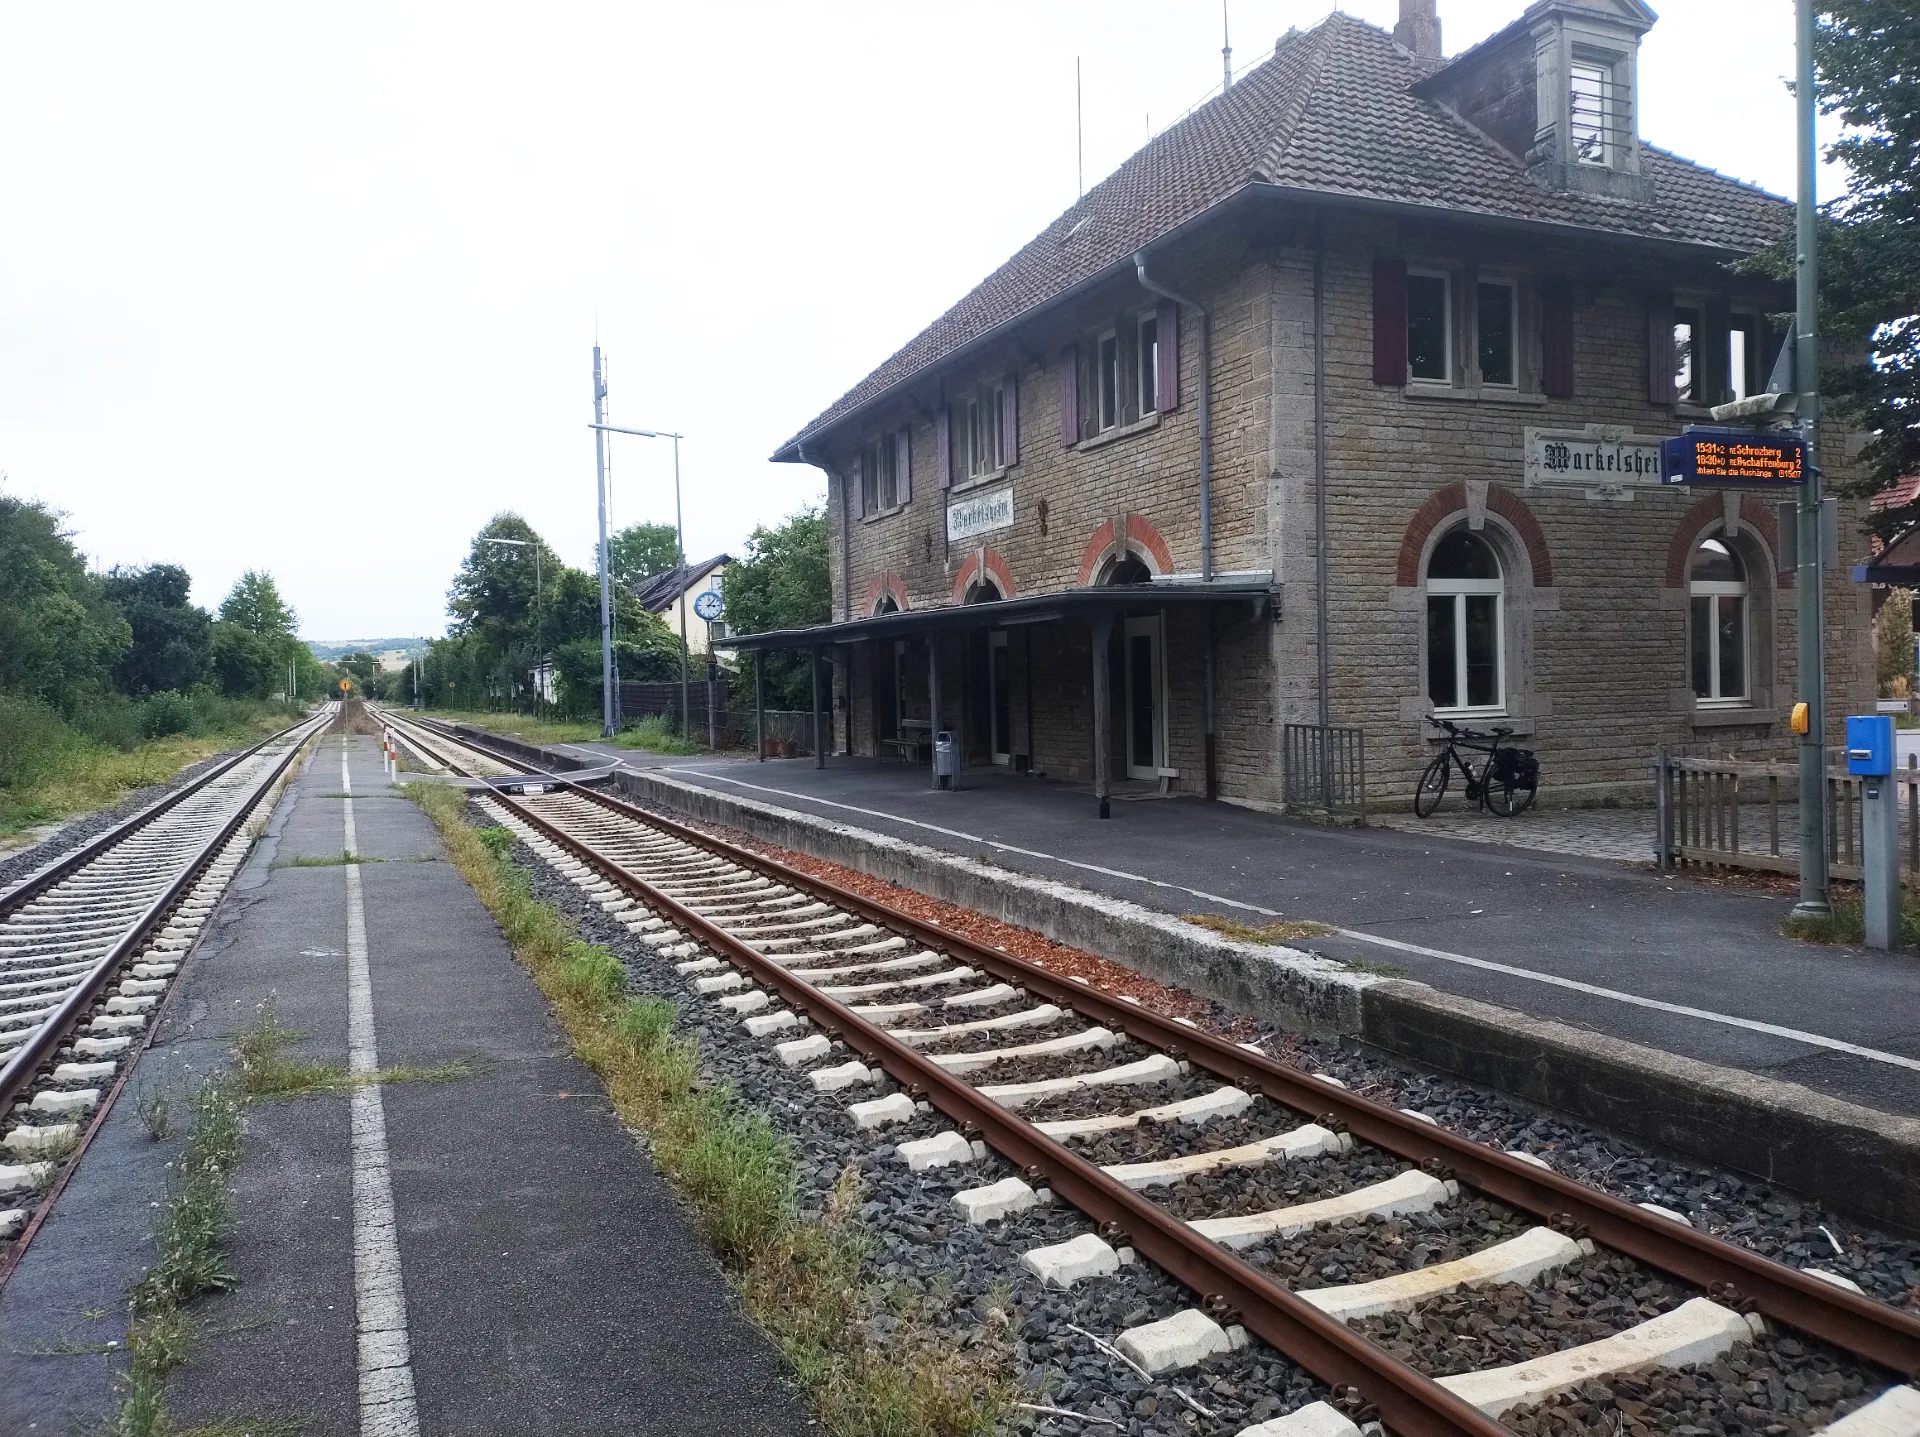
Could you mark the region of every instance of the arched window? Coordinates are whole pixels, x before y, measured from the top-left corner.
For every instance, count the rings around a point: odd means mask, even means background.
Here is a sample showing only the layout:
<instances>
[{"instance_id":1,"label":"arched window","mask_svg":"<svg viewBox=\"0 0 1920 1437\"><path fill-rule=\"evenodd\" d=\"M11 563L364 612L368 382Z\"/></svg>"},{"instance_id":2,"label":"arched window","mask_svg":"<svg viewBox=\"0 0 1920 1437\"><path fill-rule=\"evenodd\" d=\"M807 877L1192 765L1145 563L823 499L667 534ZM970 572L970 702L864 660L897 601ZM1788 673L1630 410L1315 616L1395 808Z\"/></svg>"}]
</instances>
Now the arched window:
<instances>
[{"instance_id":1,"label":"arched window","mask_svg":"<svg viewBox=\"0 0 1920 1437\"><path fill-rule=\"evenodd\" d=\"M1689 570L1691 684L1697 703L1704 707L1741 705L1749 702L1749 586L1745 565L1723 537L1709 537L1694 551Z\"/></svg>"},{"instance_id":2,"label":"arched window","mask_svg":"<svg viewBox=\"0 0 1920 1437\"><path fill-rule=\"evenodd\" d=\"M1504 708L1505 655L1502 570L1496 553L1486 540L1463 526L1446 535L1434 548L1427 566L1427 697L1437 713L1500 713Z\"/></svg>"},{"instance_id":3,"label":"arched window","mask_svg":"<svg viewBox=\"0 0 1920 1437\"><path fill-rule=\"evenodd\" d=\"M1143 560L1130 550L1111 560L1097 583L1102 586L1113 586L1143 584L1151 583L1151 571Z\"/></svg>"},{"instance_id":4,"label":"arched window","mask_svg":"<svg viewBox=\"0 0 1920 1437\"><path fill-rule=\"evenodd\" d=\"M963 602L968 605L997 602L1004 597L993 580L984 578L974 582L968 589Z\"/></svg>"},{"instance_id":5,"label":"arched window","mask_svg":"<svg viewBox=\"0 0 1920 1437\"><path fill-rule=\"evenodd\" d=\"M895 599L890 595L885 595L877 602L873 610L874 616L878 616L898 612L899 606Z\"/></svg>"}]
</instances>

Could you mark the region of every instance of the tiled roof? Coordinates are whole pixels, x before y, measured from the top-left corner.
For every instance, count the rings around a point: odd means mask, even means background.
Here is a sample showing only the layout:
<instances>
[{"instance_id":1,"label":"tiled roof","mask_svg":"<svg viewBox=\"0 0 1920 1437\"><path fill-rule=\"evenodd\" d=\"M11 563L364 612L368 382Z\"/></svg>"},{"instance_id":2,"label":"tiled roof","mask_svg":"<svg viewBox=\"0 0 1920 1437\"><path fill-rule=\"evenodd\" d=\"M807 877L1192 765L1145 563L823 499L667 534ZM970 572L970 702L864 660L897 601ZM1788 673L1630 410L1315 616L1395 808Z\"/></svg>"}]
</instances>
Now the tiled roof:
<instances>
[{"instance_id":1,"label":"tiled roof","mask_svg":"<svg viewBox=\"0 0 1920 1437\"><path fill-rule=\"evenodd\" d=\"M636 600L645 611L658 613L665 611L716 568L731 562L729 554L721 554L700 563L683 565L640 581L633 589Z\"/></svg>"},{"instance_id":2,"label":"tiled roof","mask_svg":"<svg viewBox=\"0 0 1920 1437\"><path fill-rule=\"evenodd\" d=\"M1578 192L1551 191L1529 180L1519 159L1408 88L1433 70L1396 45L1386 31L1337 12L1309 31L1288 33L1269 60L1148 143L954 306L780 448L777 458L981 337L1112 269L1139 249L1250 185L1267 184L1343 198L1382 201L1747 252L1781 238L1792 216L1786 201L1643 143L1642 172L1652 182L1652 205Z\"/></svg>"}]
</instances>

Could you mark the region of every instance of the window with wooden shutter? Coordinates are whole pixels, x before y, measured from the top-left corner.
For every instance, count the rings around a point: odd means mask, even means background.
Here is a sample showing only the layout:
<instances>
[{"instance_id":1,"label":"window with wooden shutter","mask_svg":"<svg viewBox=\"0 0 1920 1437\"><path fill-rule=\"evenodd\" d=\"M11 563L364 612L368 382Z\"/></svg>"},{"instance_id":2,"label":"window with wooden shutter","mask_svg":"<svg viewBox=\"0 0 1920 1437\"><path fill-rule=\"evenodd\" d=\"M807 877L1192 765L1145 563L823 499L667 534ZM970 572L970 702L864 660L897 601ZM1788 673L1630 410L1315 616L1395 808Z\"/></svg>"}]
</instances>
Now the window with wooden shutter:
<instances>
[{"instance_id":1,"label":"window with wooden shutter","mask_svg":"<svg viewBox=\"0 0 1920 1437\"><path fill-rule=\"evenodd\" d=\"M1019 420L1018 373L1009 373L1000 388L1001 431L1001 461L1003 466L1012 466L1019 461Z\"/></svg>"},{"instance_id":2,"label":"window with wooden shutter","mask_svg":"<svg viewBox=\"0 0 1920 1437\"><path fill-rule=\"evenodd\" d=\"M1397 257L1377 257L1374 263L1374 382L1381 387L1404 387L1407 377L1407 273L1404 261Z\"/></svg>"},{"instance_id":3,"label":"window with wooden shutter","mask_svg":"<svg viewBox=\"0 0 1920 1437\"><path fill-rule=\"evenodd\" d=\"M1071 447L1078 443L1080 438L1079 404L1080 400L1079 351L1077 345L1068 345L1061 351L1058 369L1060 408L1060 440L1063 447Z\"/></svg>"},{"instance_id":4,"label":"window with wooden shutter","mask_svg":"<svg viewBox=\"0 0 1920 1437\"><path fill-rule=\"evenodd\" d=\"M910 428L903 428L895 435L898 502L903 505L911 502L912 488Z\"/></svg>"},{"instance_id":5,"label":"window with wooden shutter","mask_svg":"<svg viewBox=\"0 0 1920 1437\"><path fill-rule=\"evenodd\" d=\"M1180 313L1178 304L1164 299L1158 306L1153 325L1154 354L1155 409L1162 414L1176 410L1180 403Z\"/></svg>"},{"instance_id":6,"label":"window with wooden shutter","mask_svg":"<svg viewBox=\"0 0 1920 1437\"><path fill-rule=\"evenodd\" d=\"M936 459L938 485L943 492L951 487L952 477L951 406L943 404L937 413L935 429Z\"/></svg>"},{"instance_id":7,"label":"window with wooden shutter","mask_svg":"<svg viewBox=\"0 0 1920 1437\"><path fill-rule=\"evenodd\" d=\"M1674 300L1670 292L1649 294L1647 309L1648 323L1647 361L1647 396L1650 403L1661 407L1675 403L1675 379L1677 367Z\"/></svg>"},{"instance_id":8,"label":"window with wooden shutter","mask_svg":"<svg viewBox=\"0 0 1920 1437\"><path fill-rule=\"evenodd\" d=\"M1550 277L1542 281L1541 293L1543 356L1542 389L1551 398L1571 398L1574 393L1574 331L1572 284L1564 278Z\"/></svg>"}]
</instances>

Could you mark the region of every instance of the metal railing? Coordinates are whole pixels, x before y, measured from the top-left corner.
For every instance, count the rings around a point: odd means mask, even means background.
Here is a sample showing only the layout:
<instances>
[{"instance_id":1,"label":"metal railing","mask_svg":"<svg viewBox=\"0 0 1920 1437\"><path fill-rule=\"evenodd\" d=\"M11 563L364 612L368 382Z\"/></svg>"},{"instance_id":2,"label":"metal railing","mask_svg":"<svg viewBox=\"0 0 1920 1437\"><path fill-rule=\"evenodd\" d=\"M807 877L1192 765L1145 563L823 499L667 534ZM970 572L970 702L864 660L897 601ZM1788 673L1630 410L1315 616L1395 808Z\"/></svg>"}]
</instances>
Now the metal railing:
<instances>
[{"instance_id":1,"label":"metal railing","mask_svg":"<svg viewBox=\"0 0 1920 1437\"><path fill-rule=\"evenodd\" d=\"M1663 750L1654 762L1656 821L1655 860L1663 872L1677 863L1693 862L1787 873L1799 872L1799 770L1796 764L1673 757ZM1855 880L1862 878L1862 778L1831 767L1827 775L1827 850L1829 873L1836 878ZM1920 756L1912 755L1893 778L1900 809L1902 881L1920 882Z\"/></svg>"},{"instance_id":2,"label":"metal railing","mask_svg":"<svg viewBox=\"0 0 1920 1437\"><path fill-rule=\"evenodd\" d=\"M1288 809L1320 809L1329 813L1353 811L1363 825L1366 820L1366 779L1364 733L1363 729L1291 723L1283 725L1283 800Z\"/></svg>"}]
</instances>

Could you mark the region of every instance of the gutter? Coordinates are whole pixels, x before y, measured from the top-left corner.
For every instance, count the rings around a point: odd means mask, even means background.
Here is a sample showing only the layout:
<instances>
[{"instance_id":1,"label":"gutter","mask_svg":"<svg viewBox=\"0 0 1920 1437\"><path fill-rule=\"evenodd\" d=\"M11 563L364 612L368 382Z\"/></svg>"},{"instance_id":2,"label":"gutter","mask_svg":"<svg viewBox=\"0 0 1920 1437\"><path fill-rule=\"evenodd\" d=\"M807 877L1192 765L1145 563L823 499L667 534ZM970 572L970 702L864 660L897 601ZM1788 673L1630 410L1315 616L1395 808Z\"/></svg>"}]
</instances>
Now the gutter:
<instances>
[{"instance_id":1,"label":"gutter","mask_svg":"<svg viewBox=\"0 0 1920 1437\"><path fill-rule=\"evenodd\" d=\"M849 486L842 476L841 480L842 498L841 515L843 612L843 620L851 620L851 501ZM800 461L819 468L829 477L830 483L836 476L828 463L819 457L807 455L806 447L804 443L794 446Z\"/></svg>"}]
</instances>

